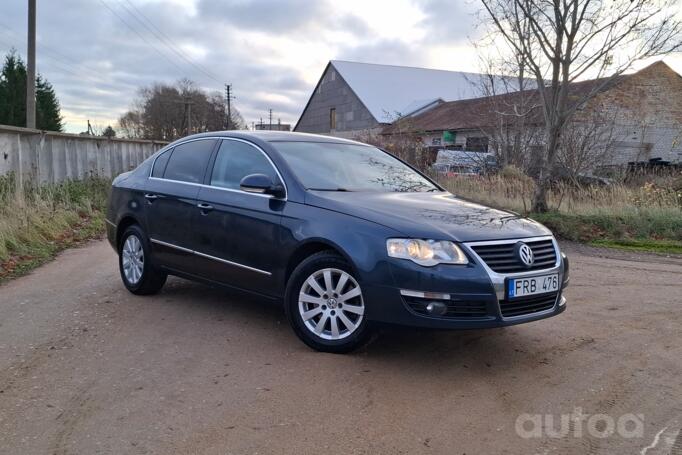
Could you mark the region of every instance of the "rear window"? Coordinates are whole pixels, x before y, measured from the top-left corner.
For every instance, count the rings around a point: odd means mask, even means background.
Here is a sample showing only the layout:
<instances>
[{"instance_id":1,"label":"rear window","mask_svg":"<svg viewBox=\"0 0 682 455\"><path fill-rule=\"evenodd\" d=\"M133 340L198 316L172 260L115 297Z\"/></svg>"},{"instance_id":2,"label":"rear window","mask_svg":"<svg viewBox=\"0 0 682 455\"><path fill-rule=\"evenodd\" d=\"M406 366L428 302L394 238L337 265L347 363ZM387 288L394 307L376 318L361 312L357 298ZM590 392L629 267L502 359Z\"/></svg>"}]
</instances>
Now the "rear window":
<instances>
[{"instance_id":1,"label":"rear window","mask_svg":"<svg viewBox=\"0 0 682 455\"><path fill-rule=\"evenodd\" d=\"M207 139L194 141L179 145L174 148L166 166L163 178L167 179L193 183L202 183L207 166L209 160L216 141Z\"/></svg>"},{"instance_id":2,"label":"rear window","mask_svg":"<svg viewBox=\"0 0 682 455\"><path fill-rule=\"evenodd\" d=\"M151 176L153 177L162 178L164 174L165 169L172 152L172 150L168 150L157 157L155 161Z\"/></svg>"}]
</instances>

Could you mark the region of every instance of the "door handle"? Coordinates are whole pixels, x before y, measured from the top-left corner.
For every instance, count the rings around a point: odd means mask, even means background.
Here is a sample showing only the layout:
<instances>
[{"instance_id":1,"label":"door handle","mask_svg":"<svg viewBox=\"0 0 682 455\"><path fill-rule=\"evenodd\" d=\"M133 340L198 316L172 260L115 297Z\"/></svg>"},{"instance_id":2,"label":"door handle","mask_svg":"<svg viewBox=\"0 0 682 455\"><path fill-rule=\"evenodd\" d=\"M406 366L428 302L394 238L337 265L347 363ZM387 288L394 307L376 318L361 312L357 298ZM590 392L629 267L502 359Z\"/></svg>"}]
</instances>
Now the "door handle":
<instances>
[{"instance_id":1,"label":"door handle","mask_svg":"<svg viewBox=\"0 0 682 455\"><path fill-rule=\"evenodd\" d=\"M199 203L197 206L201 211L203 213L213 210L215 208L211 205L206 203Z\"/></svg>"},{"instance_id":2,"label":"door handle","mask_svg":"<svg viewBox=\"0 0 682 455\"><path fill-rule=\"evenodd\" d=\"M146 193L144 196L146 200L150 203L157 199L161 198L162 196L156 194Z\"/></svg>"}]
</instances>

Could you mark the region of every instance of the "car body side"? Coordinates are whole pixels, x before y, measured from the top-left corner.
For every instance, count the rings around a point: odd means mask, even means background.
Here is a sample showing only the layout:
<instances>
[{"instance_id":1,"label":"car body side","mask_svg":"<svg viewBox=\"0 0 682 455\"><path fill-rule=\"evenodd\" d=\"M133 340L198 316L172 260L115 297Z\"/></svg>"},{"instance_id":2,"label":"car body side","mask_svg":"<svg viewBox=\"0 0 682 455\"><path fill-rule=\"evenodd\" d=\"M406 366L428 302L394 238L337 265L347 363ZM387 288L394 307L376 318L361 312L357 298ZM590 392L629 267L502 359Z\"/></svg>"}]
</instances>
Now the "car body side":
<instances>
[{"instance_id":1,"label":"car body side","mask_svg":"<svg viewBox=\"0 0 682 455\"><path fill-rule=\"evenodd\" d=\"M371 206L351 214L344 210L344 204L336 204L325 196L306 191L269 140L233 133L218 136L210 134L192 136L196 139L237 140L247 141L265 153L277 169L286 186L286 199L262 198L271 215L260 233L251 231L246 223L235 227L241 231L234 234L246 239L269 236L271 243L255 253L266 258L267 267L248 269L252 264L240 263L247 268L230 265L231 257L210 256L190 245L174 245L175 263L169 263L164 257L165 246L158 243L151 244L152 260L170 274L247 291L278 301L284 296L288 279L296 265L311 254L330 249L343 256L357 273L367 304L367 318L374 321L435 328L478 328L508 325L553 316L566 308L558 302L552 310L519 318L502 318L499 307L499 287L493 283L483 264L469 248L463 249L470 262L466 265L440 265L424 267L407 260L387 257L386 242L387 238L416 236L414 232L409 232L409 225L392 218L384 224ZM107 216L107 237L114 249L118 249L121 232L132 223L139 224L145 232L149 232L149 217L146 212L150 204L144 197L150 189L150 176L155 157L185 141L181 140L171 144L153 155L134 170L118 177L113 182ZM435 317L413 313L404 303L401 289L449 294L451 299L484 302L488 310L488 317L471 320ZM193 235L192 223L202 222L195 203L208 181L187 185L186 202L191 219L186 235ZM425 226L416 235L425 238L444 237L441 231ZM236 191L229 194L229 198L256 198L260 196ZM201 272L207 267L203 261L208 261L217 268L211 276ZM549 231L539 225L531 229L535 235L549 235ZM551 268L563 278L564 260L558 260L558 266ZM230 279L219 279L223 274ZM251 245L255 249L263 246Z\"/></svg>"}]
</instances>

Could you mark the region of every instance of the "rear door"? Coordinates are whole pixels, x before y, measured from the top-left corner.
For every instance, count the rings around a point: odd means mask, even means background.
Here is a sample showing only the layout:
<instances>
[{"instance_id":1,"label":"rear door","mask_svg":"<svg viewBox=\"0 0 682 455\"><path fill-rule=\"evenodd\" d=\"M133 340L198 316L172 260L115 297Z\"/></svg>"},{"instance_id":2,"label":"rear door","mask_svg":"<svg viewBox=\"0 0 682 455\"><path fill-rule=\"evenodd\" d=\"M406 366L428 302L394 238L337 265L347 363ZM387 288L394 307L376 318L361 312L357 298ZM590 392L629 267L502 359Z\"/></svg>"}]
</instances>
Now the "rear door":
<instances>
[{"instance_id":1,"label":"rear door","mask_svg":"<svg viewBox=\"0 0 682 455\"><path fill-rule=\"evenodd\" d=\"M194 258L191 252L191 238L190 234L192 217L196 212L197 195L204 178L211 155L218 141L214 139L203 139L190 141L179 145L157 157L145 189L147 230L152 246L152 253L156 263L180 271L191 272Z\"/></svg>"},{"instance_id":2,"label":"rear door","mask_svg":"<svg viewBox=\"0 0 682 455\"><path fill-rule=\"evenodd\" d=\"M199 209L195 212L192 233L194 241L193 248L197 253L197 270L205 277L218 282L265 294L272 294L276 291L272 271L282 266L279 248L281 233L281 214L287 198L277 199L267 195L248 193L240 190L240 183L243 177L256 173L268 175L276 182L281 180L273 164L262 150L248 142L235 139L224 139L219 148L212 168L206 178L206 185L201 187L197 196Z\"/></svg>"}]
</instances>

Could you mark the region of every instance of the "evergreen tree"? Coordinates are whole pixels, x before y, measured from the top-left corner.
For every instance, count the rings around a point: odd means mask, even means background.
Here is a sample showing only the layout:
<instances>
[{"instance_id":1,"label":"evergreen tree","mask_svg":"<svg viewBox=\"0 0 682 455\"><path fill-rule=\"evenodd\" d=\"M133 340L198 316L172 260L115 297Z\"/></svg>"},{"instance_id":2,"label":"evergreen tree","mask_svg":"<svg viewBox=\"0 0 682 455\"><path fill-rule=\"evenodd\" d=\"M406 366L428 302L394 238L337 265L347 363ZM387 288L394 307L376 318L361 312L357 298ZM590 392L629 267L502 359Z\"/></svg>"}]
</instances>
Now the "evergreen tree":
<instances>
[{"instance_id":1,"label":"evergreen tree","mask_svg":"<svg viewBox=\"0 0 682 455\"><path fill-rule=\"evenodd\" d=\"M111 139L116 137L116 132L112 126L110 125L106 127L102 133L102 136L106 137Z\"/></svg>"},{"instance_id":2,"label":"evergreen tree","mask_svg":"<svg viewBox=\"0 0 682 455\"><path fill-rule=\"evenodd\" d=\"M25 101L26 93L26 68L21 58L17 56L13 49L6 57L0 76L0 124L16 126L25 126L26 116L26 105Z\"/></svg>"},{"instance_id":3,"label":"evergreen tree","mask_svg":"<svg viewBox=\"0 0 682 455\"><path fill-rule=\"evenodd\" d=\"M49 82L39 75L36 81L36 125L38 129L53 131L63 131L63 119L60 112L60 105L53 88Z\"/></svg>"},{"instance_id":4,"label":"evergreen tree","mask_svg":"<svg viewBox=\"0 0 682 455\"><path fill-rule=\"evenodd\" d=\"M26 126L26 86L27 74L26 67L22 59L12 50L6 57L0 76L0 124L24 127ZM36 81L36 125L38 129L54 131L63 131L63 119L60 112L60 106L52 85L39 74Z\"/></svg>"}]
</instances>

